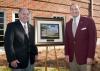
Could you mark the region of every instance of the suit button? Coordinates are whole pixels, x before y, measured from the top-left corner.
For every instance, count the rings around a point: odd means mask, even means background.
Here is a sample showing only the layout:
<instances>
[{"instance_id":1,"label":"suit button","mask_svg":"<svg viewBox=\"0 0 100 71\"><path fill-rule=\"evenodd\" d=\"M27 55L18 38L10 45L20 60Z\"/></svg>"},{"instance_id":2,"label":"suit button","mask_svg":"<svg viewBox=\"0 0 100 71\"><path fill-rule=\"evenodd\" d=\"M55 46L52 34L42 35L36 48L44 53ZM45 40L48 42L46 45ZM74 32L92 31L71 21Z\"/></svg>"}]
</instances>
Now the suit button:
<instances>
[{"instance_id":1,"label":"suit button","mask_svg":"<svg viewBox=\"0 0 100 71\"><path fill-rule=\"evenodd\" d=\"M72 42L75 44L76 44L76 41Z\"/></svg>"}]
</instances>

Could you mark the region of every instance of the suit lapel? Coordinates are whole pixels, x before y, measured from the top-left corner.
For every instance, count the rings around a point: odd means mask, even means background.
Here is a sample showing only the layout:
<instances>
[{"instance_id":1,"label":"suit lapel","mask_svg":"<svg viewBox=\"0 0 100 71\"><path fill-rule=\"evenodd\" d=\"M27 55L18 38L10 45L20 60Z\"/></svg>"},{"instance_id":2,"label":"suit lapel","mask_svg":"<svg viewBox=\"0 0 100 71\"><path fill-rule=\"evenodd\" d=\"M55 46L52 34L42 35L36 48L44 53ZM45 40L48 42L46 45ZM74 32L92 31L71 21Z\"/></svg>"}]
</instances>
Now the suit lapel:
<instances>
[{"instance_id":1,"label":"suit lapel","mask_svg":"<svg viewBox=\"0 0 100 71\"><path fill-rule=\"evenodd\" d=\"M71 20L68 27L69 29L68 28L69 32L69 33L74 40L74 38L72 30L72 20L73 22L72 18Z\"/></svg>"},{"instance_id":2,"label":"suit lapel","mask_svg":"<svg viewBox=\"0 0 100 71\"><path fill-rule=\"evenodd\" d=\"M18 26L19 30L23 32L24 33L25 33L24 29L20 21L18 21Z\"/></svg>"},{"instance_id":3,"label":"suit lapel","mask_svg":"<svg viewBox=\"0 0 100 71\"><path fill-rule=\"evenodd\" d=\"M31 31L30 26L28 22L28 35L29 37L27 38L30 38L30 29Z\"/></svg>"},{"instance_id":4,"label":"suit lapel","mask_svg":"<svg viewBox=\"0 0 100 71\"><path fill-rule=\"evenodd\" d=\"M82 17L80 17L79 24L78 24L76 32L75 37L73 35L72 28L73 18L70 23L72 24L70 24L71 28L70 26L71 30L70 28L71 32L70 30L71 33L70 34L72 35L73 39L79 38L78 37L78 36L80 32L80 30L82 26Z\"/></svg>"},{"instance_id":5,"label":"suit lapel","mask_svg":"<svg viewBox=\"0 0 100 71\"><path fill-rule=\"evenodd\" d=\"M72 30L72 21L74 20L71 20L71 24L69 25L71 25L70 29L71 28L70 30L72 31L70 31L73 38L74 38Z\"/></svg>"},{"instance_id":6,"label":"suit lapel","mask_svg":"<svg viewBox=\"0 0 100 71\"><path fill-rule=\"evenodd\" d=\"M18 27L21 32L28 38L28 37L20 21L18 21Z\"/></svg>"},{"instance_id":7,"label":"suit lapel","mask_svg":"<svg viewBox=\"0 0 100 71\"><path fill-rule=\"evenodd\" d=\"M80 29L82 28L83 24L82 17L80 17L79 24L78 24L76 32L75 37L73 36L72 27L73 20L72 18L70 22L69 25L70 23L69 30L70 34L73 39L77 39L78 38L81 31Z\"/></svg>"}]
</instances>

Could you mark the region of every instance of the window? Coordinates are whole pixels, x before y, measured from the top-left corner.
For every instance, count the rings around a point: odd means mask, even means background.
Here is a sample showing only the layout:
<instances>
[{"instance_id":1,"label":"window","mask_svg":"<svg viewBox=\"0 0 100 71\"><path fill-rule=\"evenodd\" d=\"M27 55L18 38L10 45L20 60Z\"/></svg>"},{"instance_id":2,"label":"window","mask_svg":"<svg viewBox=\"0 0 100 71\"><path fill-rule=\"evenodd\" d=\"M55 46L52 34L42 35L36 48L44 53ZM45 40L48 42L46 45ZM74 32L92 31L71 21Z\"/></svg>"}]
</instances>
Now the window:
<instances>
[{"instance_id":1,"label":"window","mask_svg":"<svg viewBox=\"0 0 100 71\"><path fill-rule=\"evenodd\" d=\"M18 14L19 13L15 13L15 21L17 21L19 19Z\"/></svg>"},{"instance_id":2,"label":"window","mask_svg":"<svg viewBox=\"0 0 100 71\"><path fill-rule=\"evenodd\" d=\"M18 11L13 11L12 16L12 20L13 22L18 20L19 19L18 15Z\"/></svg>"},{"instance_id":3,"label":"window","mask_svg":"<svg viewBox=\"0 0 100 71\"><path fill-rule=\"evenodd\" d=\"M18 15L18 11L14 11L12 14L12 21L17 21L19 19Z\"/></svg>"},{"instance_id":4,"label":"window","mask_svg":"<svg viewBox=\"0 0 100 71\"><path fill-rule=\"evenodd\" d=\"M4 45L4 12L0 12L0 47L3 47Z\"/></svg>"}]
</instances>

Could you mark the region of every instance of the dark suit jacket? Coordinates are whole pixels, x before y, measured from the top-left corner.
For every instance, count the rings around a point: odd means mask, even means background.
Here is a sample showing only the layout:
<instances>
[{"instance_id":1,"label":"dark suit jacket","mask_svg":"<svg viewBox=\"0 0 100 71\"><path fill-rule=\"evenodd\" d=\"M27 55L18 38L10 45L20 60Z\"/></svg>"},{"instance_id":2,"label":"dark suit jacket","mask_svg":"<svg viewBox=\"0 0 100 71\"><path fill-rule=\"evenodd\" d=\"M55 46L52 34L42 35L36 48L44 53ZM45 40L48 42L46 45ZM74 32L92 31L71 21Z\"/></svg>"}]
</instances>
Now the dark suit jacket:
<instances>
[{"instance_id":1,"label":"dark suit jacket","mask_svg":"<svg viewBox=\"0 0 100 71\"><path fill-rule=\"evenodd\" d=\"M67 24L66 22L65 36L64 35L65 42L64 40L65 46L65 55L69 55L69 59L71 63L72 62L74 54L75 53L76 60L78 64L86 64L87 57L88 58L94 58L96 43L96 29L94 21L90 18L82 17L80 17L80 19L77 29L75 37L73 37L72 28L72 18Z\"/></svg>"},{"instance_id":2,"label":"dark suit jacket","mask_svg":"<svg viewBox=\"0 0 100 71\"><path fill-rule=\"evenodd\" d=\"M19 22L21 21L17 21L15 22L9 23L7 26L7 28L5 34L5 49L7 57L8 63L9 61L9 65L12 69L13 67L10 65L11 61L12 61L16 59L17 59L21 62L19 63L17 68L23 68L27 67L29 59L30 59L31 64L33 64L35 60L35 55L39 54L38 53L37 47L35 46L34 35L34 27L29 24L28 23L29 36L28 38L25 32L21 23Z\"/></svg>"}]
</instances>

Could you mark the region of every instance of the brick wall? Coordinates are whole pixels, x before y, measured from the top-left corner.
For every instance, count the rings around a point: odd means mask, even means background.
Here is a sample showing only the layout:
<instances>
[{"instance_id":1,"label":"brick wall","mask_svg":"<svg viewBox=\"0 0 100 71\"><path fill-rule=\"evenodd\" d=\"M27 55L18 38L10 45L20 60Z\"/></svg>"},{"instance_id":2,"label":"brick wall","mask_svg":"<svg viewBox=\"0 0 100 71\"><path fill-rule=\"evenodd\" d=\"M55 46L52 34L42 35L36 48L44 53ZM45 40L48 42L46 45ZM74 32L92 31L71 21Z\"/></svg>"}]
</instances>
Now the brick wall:
<instances>
[{"instance_id":1,"label":"brick wall","mask_svg":"<svg viewBox=\"0 0 100 71\"><path fill-rule=\"evenodd\" d=\"M100 40L100 0L94 0L93 5L93 17L96 23L97 31L97 36Z\"/></svg>"},{"instance_id":2,"label":"brick wall","mask_svg":"<svg viewBox=\"0 0 100 71\"><path fill-rule=\"evenodd\" d=\"M4 9L6 11L7 19L6 18L7 23L11 21L12 21L12 13L13 11L22 7L26 7L30 9L32 13L32 19L34 22L34 17L49 17L58 16L62 16L64 17L66 22L70 19L70 15L69 12L70 14L69 8L70 4L74 2L78 4L79 4L81 13L81 15L86 16L90 15L89 14L89 8L90 0L0 0L0 9ZM100 39L100 21L99 23L100 17L100 0L93 0L93 18L95 21L96 22L97 34L98 39Z\"/></svg>"}]
</instances>

